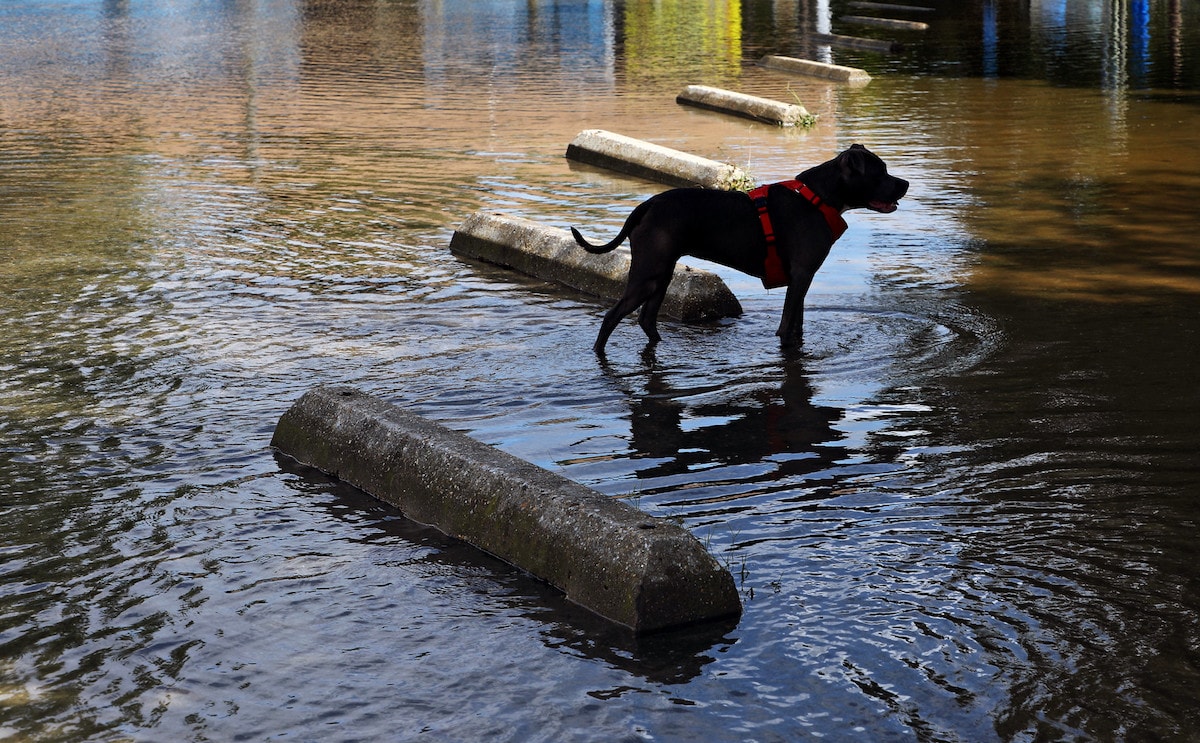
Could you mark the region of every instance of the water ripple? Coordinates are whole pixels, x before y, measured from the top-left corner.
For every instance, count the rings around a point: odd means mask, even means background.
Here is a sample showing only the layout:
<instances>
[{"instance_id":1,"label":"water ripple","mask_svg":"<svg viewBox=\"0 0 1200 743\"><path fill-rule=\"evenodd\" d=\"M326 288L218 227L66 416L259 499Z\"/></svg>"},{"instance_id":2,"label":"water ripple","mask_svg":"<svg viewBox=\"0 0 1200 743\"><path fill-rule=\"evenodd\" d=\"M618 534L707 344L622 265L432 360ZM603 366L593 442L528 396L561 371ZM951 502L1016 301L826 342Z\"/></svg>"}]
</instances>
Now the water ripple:
<instances>
[{"instance_id":1,"label":"water ripple","mask_svg":"<svg viewBox=\"0 0 1200 743\"><path fill-rule=\"evenodd\" d=\"M1191 267L1188 204L1161 195L1195 187L1185 159L1196 138L1177 105L1002 79L924 77L920 53L889 61L851 55L883 73L865 90L786 80L741 60L798 44L794 23L747 4L696 38L671 31L712 11L684 5L332 3L209 6L15 3L0 8L0 193L0 513L0 737L74 740L420 736L454 739L853 739L990 740L1184 738L1194 726L1196 620L1194 468L1193 302L1161 291L1139 306L1047 299L1046 288L1073 276L1113 278L1150 243L1157 266ZM565 143L595 125L748 166L762 182L789 177L856 140L879 150L914 187L895 215L857 214L809 293L804 351L785 355L773 335L784 297L718 267L747 310L741 318L696 327L664 320L662 344L648 351L636 325L620 327L603 364L589 350L606 303L449 254L447 240L465 216L484 207L608 235L659 185L566 162ZM691 529L734 575L746 609L740 624L634 641L517 571L269 451L274 421L302 392L318 383L349 383ZM811 106L819 126L799 133L675 106L679 86L708 81ZM1166 199L1175 218L1149 220L1101 202L1108 195Z\"/></svg>"}]
</instances>

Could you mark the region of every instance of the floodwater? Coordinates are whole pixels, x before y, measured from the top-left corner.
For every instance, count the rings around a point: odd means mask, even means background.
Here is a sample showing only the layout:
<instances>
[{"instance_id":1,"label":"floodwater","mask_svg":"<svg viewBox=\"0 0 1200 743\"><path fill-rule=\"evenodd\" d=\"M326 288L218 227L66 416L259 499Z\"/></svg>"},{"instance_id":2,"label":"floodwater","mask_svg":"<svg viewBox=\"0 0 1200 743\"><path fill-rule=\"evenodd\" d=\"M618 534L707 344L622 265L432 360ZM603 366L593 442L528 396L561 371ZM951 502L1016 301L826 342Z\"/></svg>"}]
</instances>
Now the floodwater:
<instances>
[{"instance_id":1,"label":"floodwater","mask_svg":"<svg viewBox=\"0 0 1200 743\"><path fill-rule=\"evenodd\" d=\"M1193 0L926 1L928 32L886 32L841 19L879 12L808 0L495 0L6 0L0 21L0 739L19 741L429 740L434 741L1200 741L1200 397L1197 370L1200 318L1200 2ZM786 179L860 141L914 185L896 214L856 213L809 294L804 352L784 357L773 336L784 294L721 268L746 314L711 326L662 322L663 342L650 353L634 323L617 329L604 364L589 351L605 303L448 254L450 234L475 209L498 210L608 239L634 204L663 187L564 160L565 145L583 128L605 128L747 167L760 182ZM735 575L746 611L738 623L636 640L592 617L537 581L271 452L273 423L306 390L319 383L350 383L655 514L681 519ZM820 120L812 131L787 130L675 105L675 94L695 82L804 103ZM752 63L765 53L809 55L869 69L874 81L857 89L765 71ZM906 41L899 55L829 50L804 38L810 27Z\"/></svg>"}]
</instances>

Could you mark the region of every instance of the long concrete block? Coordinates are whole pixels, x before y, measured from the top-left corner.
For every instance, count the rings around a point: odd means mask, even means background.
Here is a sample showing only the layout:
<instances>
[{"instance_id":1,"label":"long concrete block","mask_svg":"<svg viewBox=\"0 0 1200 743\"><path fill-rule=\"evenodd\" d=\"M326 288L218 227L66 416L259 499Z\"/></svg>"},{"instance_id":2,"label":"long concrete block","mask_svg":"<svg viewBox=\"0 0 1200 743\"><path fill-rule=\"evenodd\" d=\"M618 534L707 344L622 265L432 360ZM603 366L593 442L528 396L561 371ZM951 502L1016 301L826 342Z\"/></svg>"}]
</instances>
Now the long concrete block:
<instances>
[{"instance_id":1,"label":"long concrete block","mask_svg":"<svg viewBox=\"0 0 1200 743\"><path fill-rule=\"evenodd\" d=\"M842 35L814 33L809 36L816 43L858 50L885 53L893 53L903 51L904 45L900 42L892 40L874 39Z\"/></svg>"},{"instance_id":2,"label":"long concrete block","mask_svg":"<svg viewBox=\"0 0 1200 743\"><path fill-rule=\"evenodd\" d=\"M867 0L853 1L847 3L847 7L870 10L893 12L912 12L916 13L933 12L936 8L924 6L917 6L887 3L875 2Z\"/></svg>"},{"instance_id":3,"label":"long concrete block","mask_svg":"<svg viewBox=\"0 0 1200 743\"><path fill-rule=\"evenodd\" d=\"M604 130L593 129L580 132L567 147L566 157L581 162L622 172L675 186L695 186L724 190L747 190L754 185L753 179L741 168Z\"/></svg>"},{"instance_id":4,"label":"long concrete block","mask_svg":"<svg viewBox=\"0 0 1200 743\"><path fill-rule=\"evenodd\" d=\"M821 78L856 85L865 85L871 80L870 75L862 69L776 55L766 55L759 62L760 66L775 70L789 73Z\"/></svg>"},{"instance_id":5,"label":"long concrete block","mask_svg":"<svg viewBox=\"0 0 1200 743\"><path fill-rule=\"evenodd\" d=\"M741 614L741 603L732 577L688 530L669 520L652 517L621 502L350 387L317 387L304 394L279 420L271 444L283 454L335 476L400 509L408 517L471 544L559 588L571 600L604 617L642 633Z\"/></svg>"},{"instance_id":6,"label":"long concrete block","mask_svg":"<svg viewBox=\"0 0 1200 743\"><path fill-rule=\"evenodd\" d=\"M606 254L592 255L578 245L568 231L543 225L535 221L493 212L476 212L468 217L454 234L449 247L453 253L513 269L529 275L556 282L583 292L615 301L624 291L630 263L629 249L621 248ZM736 297L716 273L677 264L661 310L667 316L688 322L701 322L742 315L742 308Z\"/></svg>"},{"instance_id":7,"label":"long concrete block","mask_svg":"<svg viewBox=\"0 0 1200 743\"><path fill-rule=\"evenodd\" d=\"M808 128L815 124L816 118L803 106L702 85L688 85L676 98L677 103L735 115L785 127L796 126Z\"/></svg>"},{"instance_id":8,"label":"long concrete block","mask_svg":"<svg viewBox=\"0 0 1200 743\"><path fill-rule=\"evenodd\" d=\"M893 30L924 31L928 29L929 25L923 22L864 16L844 15L839 17L839 20L844 22Z\"/></svg>"}]
</instances>

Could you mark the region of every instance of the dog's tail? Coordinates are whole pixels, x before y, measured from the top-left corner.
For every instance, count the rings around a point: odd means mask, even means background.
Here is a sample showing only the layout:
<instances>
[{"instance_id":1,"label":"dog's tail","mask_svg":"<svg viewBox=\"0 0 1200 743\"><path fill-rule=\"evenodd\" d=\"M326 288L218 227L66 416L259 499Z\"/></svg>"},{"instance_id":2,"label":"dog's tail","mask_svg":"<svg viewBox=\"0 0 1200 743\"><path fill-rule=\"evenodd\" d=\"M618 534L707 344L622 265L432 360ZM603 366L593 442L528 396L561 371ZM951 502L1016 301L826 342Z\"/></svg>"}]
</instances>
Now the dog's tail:
<instances>
[{"instance_id":1,"label":"dog's tail","mask_svg":"<svg viewBox=\"0 0 1200 743\"><path fill-rule=\"evenodd\" d=\"M610 252L620 245L640 222L648 206L649 201L641 203L629 216L618 234L612 241L600 246L591 245L574 226L570 230L576 242L590 253L599 254Z\"/></svg>"},{"instance_id":2,"label":"dog's tail","mask_svg":"<svg viewBox=\"0 0 1200 743\"><path fill-rule=\"evenodd\" d=\"M569 229L576 242L590 253L597 254L606 253L615 249L627 236L627 232L623 229L613 241L601 246L591 245L574 226Z\"/></svg>"}]
</instances>

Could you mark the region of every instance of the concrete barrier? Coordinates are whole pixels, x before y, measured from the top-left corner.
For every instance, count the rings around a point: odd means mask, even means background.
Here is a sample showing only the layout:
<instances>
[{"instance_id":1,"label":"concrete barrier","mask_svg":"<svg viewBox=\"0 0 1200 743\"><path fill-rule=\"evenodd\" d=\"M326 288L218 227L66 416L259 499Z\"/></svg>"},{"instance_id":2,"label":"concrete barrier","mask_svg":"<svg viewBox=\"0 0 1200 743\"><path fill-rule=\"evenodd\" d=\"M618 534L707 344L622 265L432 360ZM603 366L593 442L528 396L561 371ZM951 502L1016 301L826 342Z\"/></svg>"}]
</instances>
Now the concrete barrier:
<instances>
[{"instance_id":1,"label":"concrete barrier","mask_svg":"<svg viewBox=\"0 0 1200 743\"><path fill-rule=\"evenodd\" d=\"M929 28L928 24L923 22L864 16L845 15L838 17L840 21L850 23L894 30L923 31Z\"/></svg>"},{"instance_id":2,"label":"concrete barrier","mask_svg":"<svg viewBox=\"0 0 1200 743\"><path fill-rule=\"evenodd\" d=\"M629 249L621 248L606 254L592 255L578 245L567 230L544 226L534 221L492 212L476 212L468 217L451 238L450 249L455 254L514 269L526 274L556 282L589 294L615 301L624 292L630 261ZM742 315L741 305L719 276L710 272L681 265L676 268L661 310L667 316L688 322L700 322Z\"/></svg>"},{"instance_id":3,"label":"concrete barrier","mask_svg":"<svg viewBox=\"0 0 1200 743\"><path fill-rule=\"evenodd\" d=\"M594 129L580 132L567 147L566 157L581 162L622 172L674 186L695 186L724 190L747 190L755 185L752 178L738 167L603 130Z\"/></svg>"},{"instance_id":4,"label":"concrete barrier","mask_svg":"<svg viewBox=\"0 0 1200 743\"><path fill-rule=\"evenodd\" d=\"M904 45L900 42L891 40L873 39L851 36L814 33L808 37L816 43L851 49L884 53L894 53L903 51Z\"/></svg>"},{"instance_id":5,"label":"concrete barrier","mask_svg":"<svg viewBox=\"0 0 1200 743\"><path fill-rule=\"evenodd\" d=\"M871 79L869 74L861 69L789 57L774 55L766 55L759 61L759 65L766 68L789 73L821 78L846 83L857 86L867 84Z\"/></svg>"},{"instance_id":6,"label":"concrete barrier","mask_svg":"<svg viewBox=\"0 0 1200 743\"><path fill-rule=\"evenodd\" d=\"M676 98L677 103L735 115L785 127L796 126L807 128L815 125L816 117L808 112L803 105L789 104L769 99L702 85L689 85Z\"/></svg>"},{"instance_id":7,"label":"concrete barrier","mask_svg":"<svg viewBox=\"0 0 1200 743\"><path fill-rule=\"evenodd\" d=\"M651 517L621 502L349 387L318 387L304 394L279 420L271 444L281 453L335 476L400 509L408 517L482 549L564 591L568 599L639 633L739 615L742 606L732 577L689 531L669 520Z\"/></svg>"},{"instance_id":8,"label":"concrete barrier","mask_svg":"<svg viewBox=\"0 0 1200 743\"><path fill-rule=\"evenodd\" d=\"M846 6L854 8L890 12L909 12L913 13L934 12L936 9L932 7L905 5L888 3L874 2L866 0L848 2Z\"/></svg>"}]
</instances>

